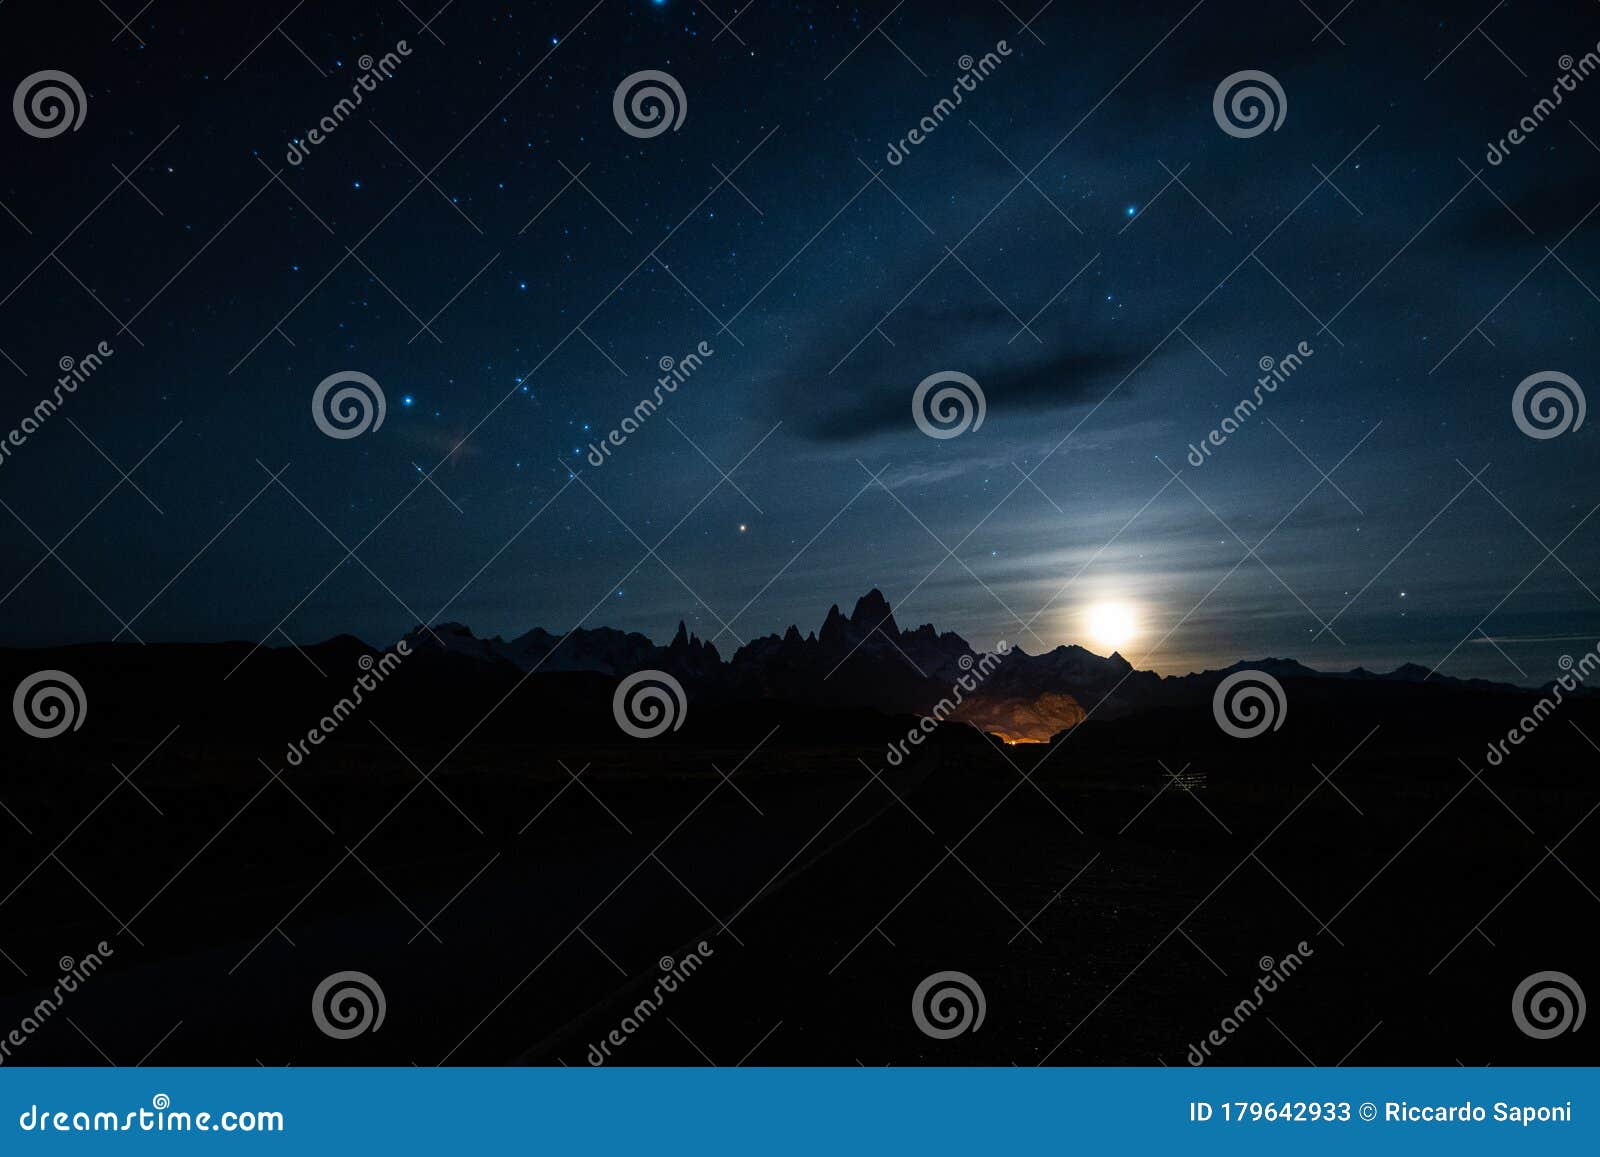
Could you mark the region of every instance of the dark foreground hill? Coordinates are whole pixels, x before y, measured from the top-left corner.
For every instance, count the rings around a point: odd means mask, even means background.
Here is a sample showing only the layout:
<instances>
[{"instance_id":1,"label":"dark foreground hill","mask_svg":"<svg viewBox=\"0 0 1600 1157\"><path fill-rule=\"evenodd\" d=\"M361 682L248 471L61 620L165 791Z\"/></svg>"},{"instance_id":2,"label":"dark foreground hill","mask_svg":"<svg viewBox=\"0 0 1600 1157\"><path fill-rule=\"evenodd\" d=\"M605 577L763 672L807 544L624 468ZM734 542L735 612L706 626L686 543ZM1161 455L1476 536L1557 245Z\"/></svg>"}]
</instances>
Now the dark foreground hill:
<instances>
[{"instance_id":1,"label":"dark foreground hill","mask_svg":"<svg viewBox=\"0 0 1600 1157\"><path fill-rule=\"evenodd\" d=\"M585 1063L588 1047L622 1023L664 967L707 944L706 970L618 1052L614 1063L1185 1063L1189 1047L1232 1018L1268 959L1308 946L1303 977L1229 1034L1213 1063L1593 1063L1593 1032L1541 1042L1518 1030L1507 1009L1521 979L1552 970L1587 979L1600 798L1600 699L1397 673L1328 675L1282 660L1169 679L1075 648L991 658L953 635L898 628L877 596L815 632L757 639L727 660L685 631L667 647L617 632L532 633L511 644L441 627L382 652L348 636L310 647L114 645L0 652L0 686L15 689L43 670L69 673L81 689L77 725L48 740L0 727L0 1030L25 1036L4 1063ZM907 1010L922 979L952 969L973 977L989 1002L983 1030L944 1042L921 1032ZM387 1001L383 1027L347 1040L321 1031L309 1010L322 982L350 970L372 977ZM616 692L641 669L671 673L685 692L673 727L645 740L622 730ZM1213 702L1230 678L1268 674L1282 694L1259 733L1244 739L1221 725ZM965 678L964 711L1054 731L1049 743L1011 745L959 721L927 722ZM61 968L105 943L107 966L42 1021L38 1013Z\"/></svg>"}]
</instances>

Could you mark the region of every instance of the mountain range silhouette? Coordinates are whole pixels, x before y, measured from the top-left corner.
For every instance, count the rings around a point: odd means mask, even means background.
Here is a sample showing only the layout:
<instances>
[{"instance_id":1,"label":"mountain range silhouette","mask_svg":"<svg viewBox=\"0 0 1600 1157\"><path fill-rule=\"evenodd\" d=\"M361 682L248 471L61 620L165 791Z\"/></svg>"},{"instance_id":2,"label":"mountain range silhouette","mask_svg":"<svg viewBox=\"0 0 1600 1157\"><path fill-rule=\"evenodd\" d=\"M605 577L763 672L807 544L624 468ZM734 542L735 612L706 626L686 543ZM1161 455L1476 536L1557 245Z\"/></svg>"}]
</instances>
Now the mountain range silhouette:
<instances>
[{"instance_id":1,"label":"mountain range silhouette","mask_svg":"<svg viewBox=\"0 0 1600 1157\"><path fill-rule=\"evenodd\" d=\"M1210 727L1212 694L1223 680L1240 671L1262 671L1292 690L1297 710L1316 704L1330 718L1378 711L1422 718L1447 699L1468 717L1477 698L1536 694L1533 688L1437 675L1413 663L1381 675L1361 668L1329 674L1284 657L1244 660L1225 668L1176 676L1136 669L1120 653L1100 656L1079 645L1062 645L1038 655L999 642L987 651L929 624L903 630L880 590L859 597L849 616L832 605L817 630L802 635L797 626L750 640L727 658L683 624L664 646L637 632L583 626L561 635L538 627L514 638L479 637L461 622L415 627L404 636L407 657L359 710L374 725L421 737L459 738L464 732L494 742L524 742L575 736L626 739L614 721L612 698L618 681L638 671L665 671L681 684L691 707L688 730L672 733L675 740L761 736L774 722L791 723L834 741L882 736L891 718L938 713L1010 742L1046 742L1084 723L1115 725L1162 711L1182 713L1187 725ZM0 649L0 681L14 687L40 669L60 669L82 682L92 709L79 737L159 738L171 724L230 738L302 731L347 694L369 665L399 645L379 649L350 634L317 643L274 647L249 643L95 643L36 649ZM374 735L361 724L339 738Z\"/></svg>"},{"instance_id":2,"label":"mountain range silhouette","mask_svg":"<svg viewBox=\"0 0 1600 1157\"><path fill-rule=\"evenodd\" d=\"M750 640L725 661L714 644L697 638L681 620L673 640L663 647L641 634L606 628L578 628L563 636L538 627L512 639L480 638L461 622L415 628L405 637L411 649L424 654L440 650L488 664L508 664L524 673L589 672L618 678L650 668L673 674L692 695L719 700L770 700L819 708L866 708L886 714L922 714L950 697L964 677L978 687L961 691L952 717L1013 742L1042 742L1082 721L1091 711L1096 719L1115 720L1154 708L1191 705L1209 697L1222 678L1241 670L1262 671L1280 680L1371 680L1509 692L1526 691L1512 685L1439 676L1413 663L1382 675L1360 668L1328 674L1283 657L1244 660L1226 668L1173 677L1136 669L1118 652L1103 657L1079 645L1061 645L1040 655L997 641L998 663L981 663L984 654L959 635L927 624L902 630L884 593L875 588L859 598L848 617L832 604L819 629L802 636L798 627Z\"/></svg>"}]
</instances>

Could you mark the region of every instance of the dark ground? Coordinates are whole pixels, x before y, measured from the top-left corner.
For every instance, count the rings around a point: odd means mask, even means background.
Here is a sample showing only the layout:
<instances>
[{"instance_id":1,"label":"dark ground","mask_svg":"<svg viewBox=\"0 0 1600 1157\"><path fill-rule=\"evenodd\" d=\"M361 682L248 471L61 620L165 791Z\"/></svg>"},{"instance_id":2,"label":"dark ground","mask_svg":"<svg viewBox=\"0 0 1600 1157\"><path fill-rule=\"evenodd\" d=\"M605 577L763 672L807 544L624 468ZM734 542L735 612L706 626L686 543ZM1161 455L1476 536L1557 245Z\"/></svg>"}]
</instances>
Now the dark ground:
<instances>
[{"instance_id":1,"label":"dark ground","mask_svg":"<svg viewBox=\"0 0 1600 1157\"><path fill-rule=\"evenodd\" d=\"M1177 1064L1253 990L1261 959L1311 947L1299 970L1213 1056L1219 1064L1595 1064L1594 1030L1532 1041L1510 1019L1511 994L1522 977L1547 969L1594 977L1597 856L1590 815L1600 804L1600 726L1587 702L1549 721L1513 761L1481 775L1483 739L1513 725L1523 706L1506 699L1367 700L1350 693L1334 711L1289 688L1299 711L1280 733L1247 743L1219 737L1206 712L1091 724L1047 747L1000 747L952 723L925 757L883 776L882 742L818 743L857 724L750 709L723 721L737 742L521 742L448 743L408 733L405 718L350 724L352 739L275 780L253 749L189 728L149 752L166 727L147 718L129 743L69 739L7 749L0 942L0 1031L20 1022L55 978L55 961L108 941L116 954L7 1063L307 1064L584 1063L588 1047L616 1027L658 975L657 961L708 941L706 962L614 1055L619 1064ZM344 1042L319 1033L307 1007L321 978L348 968L371 974L387 996L383 1028ZM982 1028L951 1040L930 1040L911 1021L911 994L923 976L953 968L975 977L987 999Z\"/></svg>"}]
</instances>

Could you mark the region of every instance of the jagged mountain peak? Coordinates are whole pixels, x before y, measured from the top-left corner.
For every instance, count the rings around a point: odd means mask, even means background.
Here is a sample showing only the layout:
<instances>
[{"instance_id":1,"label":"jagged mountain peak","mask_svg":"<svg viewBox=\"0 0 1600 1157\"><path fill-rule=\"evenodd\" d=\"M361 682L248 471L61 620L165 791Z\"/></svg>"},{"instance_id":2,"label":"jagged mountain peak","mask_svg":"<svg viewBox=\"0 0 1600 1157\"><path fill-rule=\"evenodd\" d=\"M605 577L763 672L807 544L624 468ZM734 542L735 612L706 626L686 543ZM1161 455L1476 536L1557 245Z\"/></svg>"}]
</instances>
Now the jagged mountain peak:
<instances>
[{"instance_id":1,"label":"jagged mountain peak","mask_svg":"<svg viewBox=\"0 0 1600 1157\"><path fill-rule=\"evenodd\" d=\"M893 620L890 605L881 591L875 587L859 598L850 617L850 623L865 631L880 627L891 636L898 635L899 631Z\"/></svg>"},{"instance_id":2,"label":"jagged mountain peak","mask_svg":"<svg viewBox=\"0 0 1600 1157\"><path fill-rule=\"evenodd\" d=\"M1269 657L1241 661L1221 669L1165 677L1135 668L1119 650L1105 657L1076 644L1061 644L1036 656L1012 645L998 664L984 665L973 687L978 651L961 636L926 623L902 632L881 589L873 588L857 599L848 617L833 603L819 630L802 635L798 626L750 640L724 661L713 643L699 639L682 620L665 647L641 634L603 627L579 628L560 636L536 627L507 644L499 638L479 639L461 622L416 628L408 638L425 649L509 663L528 673L587 671L618 677L649 668L669 671L695 694L730 700L765 699L831 707L864 707L892 713L920 713L943 699L959 698L956 718L1011 739L1042 739L1078 723L1091 703L1099 720L1154 708L1204 702L1222 679L1241 670L1259 670L1281 679L1457 682L1410 663L1384 676L1366 672L1322 673L1292 659Z\"/></svg>"}]
</instances>

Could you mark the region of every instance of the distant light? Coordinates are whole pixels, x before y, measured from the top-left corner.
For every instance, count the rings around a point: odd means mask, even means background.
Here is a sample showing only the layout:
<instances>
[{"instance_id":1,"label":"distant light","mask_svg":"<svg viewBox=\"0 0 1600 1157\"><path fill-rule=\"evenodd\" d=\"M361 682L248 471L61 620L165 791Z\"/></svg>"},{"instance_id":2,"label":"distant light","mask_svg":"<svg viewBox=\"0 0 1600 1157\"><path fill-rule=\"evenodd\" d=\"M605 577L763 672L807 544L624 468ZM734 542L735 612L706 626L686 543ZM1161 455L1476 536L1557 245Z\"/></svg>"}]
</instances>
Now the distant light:
<instances>
[{"instance_id":1,"label":"distant light","mask_svg":"<svg viewBox=\"0 0 1600 1157\"><path fill-rule=\"evenodd\" d=\"M1126 216L1133 217L1137 214L1137 205L1129 204L1125 209Z\"/></svg>"},{"instance_id":2,"label":"distant light","mask_svg":"<svg viewBox=\"0 0 1600 1157\"><path fill-rule=\"evenodd\" d=\"M738 528L740 533L744 533L748 530L747 524L741 523Z\"/></svg>"},{"instance_id":3,"label":"distant light","mask_svg":"<svg viewBox=\"0 0 1600 1157\"><path fill-rule=\"evenodd\" d=\"M414 395L406 394L401 399L403 406L408 407L412 406L415 401Z\"/></svg>"},{"instance_id":4,"label":"distant light","mask_svg":"<svg viewBox=\"0 0 1600 1157\"><path fill-rule=\"evenodd\" d=\"M362 186L360 180L353 181L353 188L359 190Z\"/></svg>"}]
</instances>

